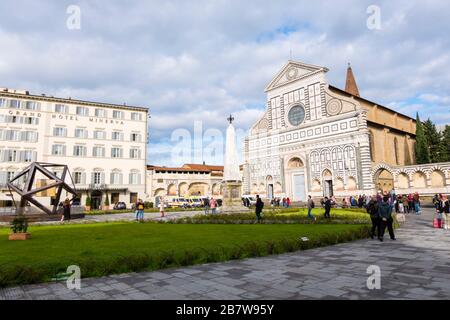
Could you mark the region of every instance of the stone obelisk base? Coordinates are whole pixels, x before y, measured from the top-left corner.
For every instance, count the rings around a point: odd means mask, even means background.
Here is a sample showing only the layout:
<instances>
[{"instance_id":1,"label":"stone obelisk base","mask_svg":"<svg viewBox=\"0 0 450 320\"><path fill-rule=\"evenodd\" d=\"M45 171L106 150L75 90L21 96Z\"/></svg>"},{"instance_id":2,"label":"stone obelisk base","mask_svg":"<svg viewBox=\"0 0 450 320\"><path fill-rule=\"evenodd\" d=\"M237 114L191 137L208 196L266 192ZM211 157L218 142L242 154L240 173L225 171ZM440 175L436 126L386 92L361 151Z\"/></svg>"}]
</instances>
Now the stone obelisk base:
<instances>
[{"instance_id":1,"label":"stone obelisk base","mask_svg":"<svg viewBox=\"0 0 450 320\"><path fill-rule=\"evenodd\" d=\"M244 213L250 210L242 204L241 191L242 182L238 181L224 181L222 184L222 189L223 199L222 206L219 212L225 214L238 213Z\"/></svg>"}]
</instances>

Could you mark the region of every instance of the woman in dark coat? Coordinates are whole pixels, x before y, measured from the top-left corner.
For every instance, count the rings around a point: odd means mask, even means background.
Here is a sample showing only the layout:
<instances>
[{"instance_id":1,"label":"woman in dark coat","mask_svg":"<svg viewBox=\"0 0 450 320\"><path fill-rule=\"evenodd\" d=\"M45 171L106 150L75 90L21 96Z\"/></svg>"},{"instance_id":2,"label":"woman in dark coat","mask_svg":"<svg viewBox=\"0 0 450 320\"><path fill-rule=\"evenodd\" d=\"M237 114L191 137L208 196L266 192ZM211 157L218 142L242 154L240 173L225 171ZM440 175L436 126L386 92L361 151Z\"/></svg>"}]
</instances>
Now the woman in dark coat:
<instances>
[{"instance_id":1,"label":"woman in dark coat","mask_svg":"<svg viewBox=\"0 0 450 320\"><path fill-rule=\"evenodd\" d=\"M261 213L264 206L264 204L258 194L256 197L257 198L256 200L255 211L258 224L261 220Z\"/></svg>"},{"instance_id":2,"label":"woman in dark coat","mask_svg":"<svg viewBox=\"0 0 450 320\"><path fill-rule=\"evenodd\" d=\"M61 221L68 220L72 219L71 218L71 206L70 201L67 197L63 204L63 216Z\"/></svg>"}]
</instances>

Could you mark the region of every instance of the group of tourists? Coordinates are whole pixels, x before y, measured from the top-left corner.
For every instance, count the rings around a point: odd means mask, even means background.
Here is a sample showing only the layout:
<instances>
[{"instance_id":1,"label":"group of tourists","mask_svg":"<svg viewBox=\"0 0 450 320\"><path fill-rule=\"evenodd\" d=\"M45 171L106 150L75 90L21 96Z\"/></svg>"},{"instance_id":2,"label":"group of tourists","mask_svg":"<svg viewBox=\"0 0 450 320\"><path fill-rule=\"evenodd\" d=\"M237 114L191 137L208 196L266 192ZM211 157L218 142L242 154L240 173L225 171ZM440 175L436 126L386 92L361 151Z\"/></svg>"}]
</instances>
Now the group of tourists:
<instances>
[{"instance_id":1,"label":"group of tourists","mask_svg":"<svg viewBox=\"0 0 450 320\"><path fill-rule=\"evenodd\" d=\"M289 197L285 198L273 198L270 203L272 207L280 207L280 203L284 208L289 208L291 205L291 201Z\"/></svg>"},{"instance_id":2,"label":"group of tourists","mask_svg":"<svg viewBox=\"0 0 450 320\"><path fill-rule=\"evenodd\" d=\"M374 239L375 234L379 240L379 241L383 241L383 239L386 227L387 227L391 240L396 240L393 227L393 206L388 195L384 195L381 199L378 194L377 196L373 196L369 201L366 207L367 212L369 213L371 218L372 226L370 233L371 238Z\"/></svg>"},{"instance_id":3,"label":"group of tourists","mask_svg":"<svg viewBox=\"0 0 450 320\"><path fill-rule=\"evenodd\" d=\"M433 206L434 204L436 215L435 213L434 226L437 228L444 228L445 230L449 230L449 226L450 222L449 220L450 208L450 201L446 195L439 194L436 194L433 198Z\"/></svg>"},{"instance_id":4,"label":"group of tourists","mask_svg":"<svg viewBox=\"0 0 450 320\"><path fill-rule=\"evenodd\" d=\"M218 205L218 201L212 197L211 198L207 197L203 199L203 205L205 214L209 214L210 209L211 211L212 214L216 214L216 212Z\"/></svg>"}]
</instances>

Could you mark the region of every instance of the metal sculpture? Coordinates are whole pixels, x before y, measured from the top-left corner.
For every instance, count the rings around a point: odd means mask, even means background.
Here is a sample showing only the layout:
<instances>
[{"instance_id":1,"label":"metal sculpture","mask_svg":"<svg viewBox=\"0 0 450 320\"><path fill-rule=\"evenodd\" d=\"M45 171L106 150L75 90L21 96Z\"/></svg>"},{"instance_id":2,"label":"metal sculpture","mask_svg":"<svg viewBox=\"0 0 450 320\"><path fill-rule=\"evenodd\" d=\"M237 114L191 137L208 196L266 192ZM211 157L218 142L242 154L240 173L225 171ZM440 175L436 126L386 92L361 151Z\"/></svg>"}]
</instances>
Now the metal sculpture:
<instances>
[{"instance_id":1,"label":"metal sculpture","mask_svg":"<svg viewBox=\"0 0 450 320\"><path fill-rule=\"evenodd\" d=\"M57 213L58 207L63 189L74 196L70 199L71 203L77 196L76 189L65 182L66 177L70 177L70 181L74 184L67 165L55 164L38 162L34 162L10 180L7 184L11 196L13 191L20 195L20 199L19 205L18 207L13 196L13 201L16 208L16 214L23 214L28 201L49 215ZM56 198L52 210L46 207L34 198L33 198L36 194L52 188L56 188ZM36 175L39 172L51 180L56 182L41 187L33 188L36 176ZM47 169L48 167L57 168L62 168L62 173L60 178L55 174ZM13 183L16 182L23 176L27 175L23 188L20 188Z\"/></svg>"}]
</instances>

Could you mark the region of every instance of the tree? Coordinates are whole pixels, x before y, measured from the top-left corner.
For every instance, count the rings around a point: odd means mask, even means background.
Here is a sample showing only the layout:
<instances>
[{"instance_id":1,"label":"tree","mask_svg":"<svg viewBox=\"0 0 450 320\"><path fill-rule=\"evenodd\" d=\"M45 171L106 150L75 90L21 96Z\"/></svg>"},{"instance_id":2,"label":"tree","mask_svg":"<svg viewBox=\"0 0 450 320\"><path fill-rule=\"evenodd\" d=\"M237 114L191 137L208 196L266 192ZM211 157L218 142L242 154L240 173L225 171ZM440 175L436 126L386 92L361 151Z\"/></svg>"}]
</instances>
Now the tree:
<instances>
[{"instance_id":1,"label":"tree","mask_svg":"<svg viewBox=\"0 0 450 320\"><path fill-rule=\"evenodd\" d=\"M429 150L427 144L427 140L424 131L423 126L421 121L420 120L419 115L417 112L416 119L416 143L415 147L416 161L419 164L423 164L430 163L430 157Z\"/></svg>"},{"instance_id":2,"label":"tree","mask_svg":"<svg viewBox=\"0 0 450 320\"><path fill-rule=\"evenodd\" d=\"M444 155L443 156L443 161L445 162L450 161L450 125L446 125L444 130L442 133L442 137L441 144Z\"/></svg>"},{"instance_id":3,"label":"tree","mask_svg":"<svg viewBox=\"0 0 450 320\"><path fill-rule=\"evenodd\" d=\"M436 128L435 124L429 119L423 123L423 128L424 134L426 139L429 152L430 160L431 163L443 162L445 157L444 156L445 151L441 142L442 138L441 134Z\"/></svg>"}]
</instances>

